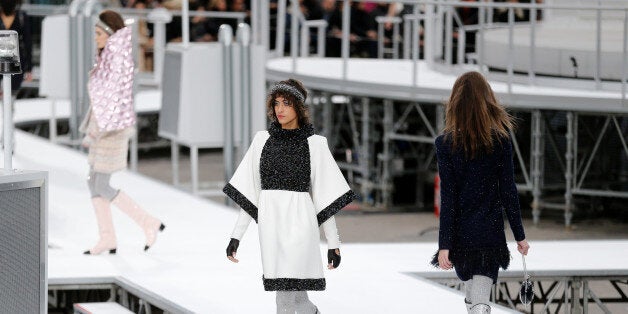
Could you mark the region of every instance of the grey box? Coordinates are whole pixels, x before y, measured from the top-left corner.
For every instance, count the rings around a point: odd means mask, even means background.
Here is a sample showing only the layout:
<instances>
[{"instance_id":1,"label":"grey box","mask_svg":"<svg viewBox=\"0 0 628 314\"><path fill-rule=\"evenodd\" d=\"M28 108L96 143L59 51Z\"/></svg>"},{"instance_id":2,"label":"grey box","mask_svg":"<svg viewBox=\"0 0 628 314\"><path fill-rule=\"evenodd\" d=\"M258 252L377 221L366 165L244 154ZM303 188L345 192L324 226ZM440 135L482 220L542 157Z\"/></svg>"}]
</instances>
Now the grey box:
<instances>
[{"instance_id":1,"label":"grey box","mask_svg":"<svg viewBox=\"0 0 628 314\"><path fill-rule=\"evenodd\" d=\"M0 313L47 313L47 201L48 181L46 172L19 171L14 173L0 173L0 180Z\"/></svg>"}]
</instances>

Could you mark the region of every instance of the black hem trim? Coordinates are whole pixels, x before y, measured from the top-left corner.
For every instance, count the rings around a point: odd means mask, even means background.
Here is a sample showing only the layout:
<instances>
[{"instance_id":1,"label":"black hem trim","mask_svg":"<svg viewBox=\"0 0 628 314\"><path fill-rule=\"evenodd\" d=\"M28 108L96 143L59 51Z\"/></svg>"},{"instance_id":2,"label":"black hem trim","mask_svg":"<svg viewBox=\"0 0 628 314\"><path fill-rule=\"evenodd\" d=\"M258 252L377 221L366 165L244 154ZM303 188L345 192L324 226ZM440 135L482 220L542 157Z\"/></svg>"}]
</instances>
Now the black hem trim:
<instances>
[{"instance_id":1,"label":"black hem trim","mask_svg":"<svg viewBox=\"0 0 628 314\"><path fill-rule=\"evenodd\" d=\"M353 191L349 190L349 191L345 193L320 212L317 215L318 225L321 225L331 217L336 214L344 207L353 201L356 197Z\"/></svg>"},{"instance_id":2,"label":"black hem trim","mask_svg":"<svg viewBox=\"0 0 628 314\"><path fill-rule=\"evenodd\" d=\"M325 278L313 279L284 278L269 279L263 278L263 282L265 291L307 291L305 290L314 291L321 291L325 290L326 286Z\"/></svg>"},{"instance_id":3,"label":"black hem trim","mask_svg":"<svg viewBox=\"0 0 628 314\"><path fill-rule=\"evenodd\" d=\"M223 192L230 198L234 201L246 212L254 219L257 224L258 222L258 208L252 203L240 192L233 186L228 182L223 189Z\"/></svg>"},{"instance_id":4,"label":"black hem trim","mask_svg":"<svg viewBox=\"0 0 628 314\"><path fill-rule=\"evenodd\" d=\"M509 248L505 245L491 248L465 249L451 249L449 252L449 258L455 268L461 271L474 266L483 267L489 267L492 265L496 265L505 270L509 267L511 258ZM438 254L439 250L438 249L432 257L430 264L438 269L439 264L438 261Z\"/></svg>"}]
</instances>

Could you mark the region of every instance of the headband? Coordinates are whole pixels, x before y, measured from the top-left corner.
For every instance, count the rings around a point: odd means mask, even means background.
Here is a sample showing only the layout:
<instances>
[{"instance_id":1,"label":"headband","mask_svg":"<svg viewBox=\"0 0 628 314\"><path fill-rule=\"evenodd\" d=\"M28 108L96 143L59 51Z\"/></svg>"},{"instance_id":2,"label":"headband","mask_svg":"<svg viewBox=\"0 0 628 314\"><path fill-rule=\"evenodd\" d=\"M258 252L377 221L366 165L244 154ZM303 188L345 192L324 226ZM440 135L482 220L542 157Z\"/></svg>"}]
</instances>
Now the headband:
<instances>
[{"instance_id":1,"label":"headband","mask_svg":"<svg viewBox=\"0 0 628 314\"><path fill-rule=\"evenodd\" d=\"M104 30L108 35L112 35L114 33L113 29L106 24L101 20L99 20L96 22L96 26L97 26Z\"/></svg>"},{"instance_id":2,"label":"headband","mask_svg":"<svg viewBox=\"0 0 628 314\"><path fill-rule=\"evenodd\" d=\"M304 96L298 89L291 85L284 83L278 83L272 87L269 93L271 95L272 95L278 92L282 92L287 93L294 97L302 103L306 102L305 101L305 97Z\"/></svg>"}]
</instances>

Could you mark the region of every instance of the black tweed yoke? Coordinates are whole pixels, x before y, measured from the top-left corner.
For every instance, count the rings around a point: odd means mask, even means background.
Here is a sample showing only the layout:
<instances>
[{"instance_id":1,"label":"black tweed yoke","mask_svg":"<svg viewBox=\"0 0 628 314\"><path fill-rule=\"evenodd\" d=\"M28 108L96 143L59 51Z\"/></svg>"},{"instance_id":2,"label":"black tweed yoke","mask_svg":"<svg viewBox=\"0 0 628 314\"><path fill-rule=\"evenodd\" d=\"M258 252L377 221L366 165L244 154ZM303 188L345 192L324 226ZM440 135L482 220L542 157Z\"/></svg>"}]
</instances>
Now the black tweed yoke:
<instances>
[{"instance_id":1,"label":"black tweed yoke","mask_svg":"<svg viewBox=\"0 0 628 314\"><path fill-rule=\"evenodd\" d=\"M310 189L310 177L311 171L309 146L307 138L315 134L313 127L309 124L297 129L282 129L279 124L273 123L269 129L270 136L266 142L262 151L260 165L261 190L281 190L301 192L308 192Z\"/></svg>"}]
</instances>

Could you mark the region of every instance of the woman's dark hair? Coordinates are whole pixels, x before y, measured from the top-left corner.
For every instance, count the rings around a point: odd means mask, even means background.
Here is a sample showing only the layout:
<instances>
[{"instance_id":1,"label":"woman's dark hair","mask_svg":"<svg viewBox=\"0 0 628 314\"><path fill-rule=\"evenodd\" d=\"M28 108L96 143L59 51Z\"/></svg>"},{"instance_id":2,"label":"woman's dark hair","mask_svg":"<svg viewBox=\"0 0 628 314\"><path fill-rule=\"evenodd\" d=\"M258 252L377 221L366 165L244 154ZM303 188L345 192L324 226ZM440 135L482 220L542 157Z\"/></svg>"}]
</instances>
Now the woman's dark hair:
<instances>
[{"instance_id":1,"label":"woman's dark hair","mask_svg":"<svg viewBox=\"0 0 628 314\"><path fill-rule=\"evenodd\" d=\"M0 0L0 9L3 14L7 16L9 16L14 15L22 1L18 0Z\"/></svg>"},{"instance_id":2,"label":"woman's dark hair","mask_svg":"<svg viewBox=\"0 0 628 314\"><path fill-rule=\"evenodd\" d=\"M277 122L274 106L275 99L280 96L289 102L293 107L297 115L299 127L303 126L310 123L308 110L304 103L307 98L307 91L300 81L293 79L288 79L277 83L280 84L285 84L296 88L303 96L303 101L300 101L296 96L291 93L280 90L269 94L266 101L267 113L268 118L273 122Z\"/></svg>"},{"instance_id":3,"label":"woman's dark hair","mask_svg":"<svg viewBox=\"0 0 628 314\"><path fill-rule=\"evenodd\" d=\"M463 148L466 156L472 158L481 152L492 152L494 136L501 138L508 138L510 130L514 128L514 120L498 102L488 82L483 75L478 72L473 71L465 73L458 78L454 84L451 96L446 105L445 132L447 140L451 139L453 149Z\"/></svg>"},{"instance_id":4,"label":"woman's dark hair","mask_svg":"<svg viewBox=\"0 0 628 314\"><path fill-rule=\"evenodd\" d=\"M99 18L102 22L111 28L114 33L121 29L125 27L124 21L121 15L116 12L109 10L104 10L104 11L100 13Z\"/></svg>"}]
</instances>

